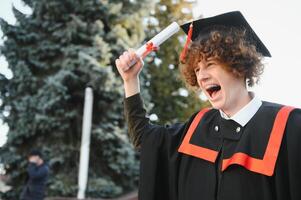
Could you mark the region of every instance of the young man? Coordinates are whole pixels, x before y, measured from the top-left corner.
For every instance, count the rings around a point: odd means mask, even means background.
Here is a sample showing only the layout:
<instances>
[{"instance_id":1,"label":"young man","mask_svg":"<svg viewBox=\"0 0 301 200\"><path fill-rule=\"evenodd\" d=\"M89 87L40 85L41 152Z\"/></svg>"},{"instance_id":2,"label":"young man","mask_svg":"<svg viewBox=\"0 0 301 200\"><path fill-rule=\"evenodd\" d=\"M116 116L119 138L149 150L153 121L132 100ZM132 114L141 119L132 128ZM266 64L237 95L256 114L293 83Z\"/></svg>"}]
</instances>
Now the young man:
<instances>
[{"instance_id":1,"label":"young man","mask_svg":"<svg viewBox=\"0 0 301 200\"><path fill-rule=\"evenodd\" d=\"M260 100L247 90L247 84L251 86L256 83L263 69L262 57L271 55L267 49L249 25L240 12L231 12L209 18L201 19L193 22L193 32L189 23L182 26L185 32L192 31L192 42L183 61L182 75L188 85L202 90L208 98L213 108L202 110L194 115L185 123L181 123L166 127L150 124L145 112L140 95L139 82L139 74L143 65L141 60L135 65L128 69L129 65L134 59L138 59L133 52L125 52L116 61L117 68L124 82L125 92L125 113L128 123L130 136L135 146L141 150L141 172L139 190L139 199L146 200L239 200L243 199L248 200L260 199L271 200L301 199L301 110Z\"/></svg>"},{"instance_id":2,"label":"young man","mask_svg":"<svg viewBox=\"0 0 301 200\"><path fill-rule=\"evenodd\" d=\"M33 150L29 153L28 158L28 162L29 162L27 170L28 176L26 184L20 196L20 200L43 200L47 182L49 172L49 168L47 164L44 162L42 154L39 150Z\"/></svg>"}]
</instances>

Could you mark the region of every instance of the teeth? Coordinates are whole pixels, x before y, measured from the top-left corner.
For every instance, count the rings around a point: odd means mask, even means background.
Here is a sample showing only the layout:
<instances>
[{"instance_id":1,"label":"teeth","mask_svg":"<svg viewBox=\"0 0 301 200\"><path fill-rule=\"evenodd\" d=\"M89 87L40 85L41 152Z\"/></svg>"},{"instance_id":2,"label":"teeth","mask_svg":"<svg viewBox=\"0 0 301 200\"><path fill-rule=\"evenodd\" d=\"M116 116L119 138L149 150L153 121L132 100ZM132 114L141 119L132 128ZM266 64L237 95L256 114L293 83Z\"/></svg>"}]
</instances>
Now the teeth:
<instances>
[{"instance_id":1,"label":"teeth","mask_svg":"<svg viewBox=\"0 0 301 200\"><path fill-rule=\"evenodd\" d=\"M211 85L207 85L205 88L206 90L214 87L219 87L219 85L215 84L209 84Z\"/></svg>"}]
</instances>

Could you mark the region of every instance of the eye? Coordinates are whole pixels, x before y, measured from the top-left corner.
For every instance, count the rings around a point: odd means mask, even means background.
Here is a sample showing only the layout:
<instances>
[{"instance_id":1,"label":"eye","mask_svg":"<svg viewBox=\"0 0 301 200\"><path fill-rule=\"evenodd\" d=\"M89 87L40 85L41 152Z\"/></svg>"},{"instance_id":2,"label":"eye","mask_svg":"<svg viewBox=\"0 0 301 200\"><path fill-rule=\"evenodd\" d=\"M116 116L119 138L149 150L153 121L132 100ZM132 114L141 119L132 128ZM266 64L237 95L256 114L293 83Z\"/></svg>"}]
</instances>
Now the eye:
<instances>
[{"instance_id":1,"label":"eye","mask_svg":"<svg viewBox=\"0 0 301 200\"><path fill-rule=\"evenodd\" d=\"M207 65L207 67L211 67L216 65L216 63L211 61L212 62L208 62Z\"/></svg>"},{"instance_id":2,"label":"eye","mask_svg":"<svg viewBox=\"0 0 301 200\"><path fill-rule=\"evenodd\" d=\"M198 67L194 69L195 74L196 73L199 72L200 68Z\"/></svg>"}]
</instances>

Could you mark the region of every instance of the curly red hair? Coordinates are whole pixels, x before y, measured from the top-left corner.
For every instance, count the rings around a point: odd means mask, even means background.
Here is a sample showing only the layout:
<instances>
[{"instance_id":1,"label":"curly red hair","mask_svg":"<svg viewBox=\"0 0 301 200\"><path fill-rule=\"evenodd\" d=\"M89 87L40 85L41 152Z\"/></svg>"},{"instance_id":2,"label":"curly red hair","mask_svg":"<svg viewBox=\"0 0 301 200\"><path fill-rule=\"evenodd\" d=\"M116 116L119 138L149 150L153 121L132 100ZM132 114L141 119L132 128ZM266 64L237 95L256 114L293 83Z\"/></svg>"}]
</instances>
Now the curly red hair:
<instances>
[{"instance_id":1,"label":"curly red hair","mask_svg":"<svg viewBox=\"0 0 301 200\"><path fill-rule=\"evenodd\" d=\"M248 86L252 86L259 81L259 77L263 71L263 67L262 60L263 56L257 52L255 46L246 40L246 36L245 31L234 28L227 28L221 26L214 28L214 31L209 31L205 34L203 34L196 40L192 42L188 50L187 55L183 62L182 60L181 73L185 81L188 86L198 87L196 76L194 70L198 63L204 59L213 58L222 63L226 70L232 73L236 76L240 77L244 77L247 82Z\"/></svg>"}]
</instances>

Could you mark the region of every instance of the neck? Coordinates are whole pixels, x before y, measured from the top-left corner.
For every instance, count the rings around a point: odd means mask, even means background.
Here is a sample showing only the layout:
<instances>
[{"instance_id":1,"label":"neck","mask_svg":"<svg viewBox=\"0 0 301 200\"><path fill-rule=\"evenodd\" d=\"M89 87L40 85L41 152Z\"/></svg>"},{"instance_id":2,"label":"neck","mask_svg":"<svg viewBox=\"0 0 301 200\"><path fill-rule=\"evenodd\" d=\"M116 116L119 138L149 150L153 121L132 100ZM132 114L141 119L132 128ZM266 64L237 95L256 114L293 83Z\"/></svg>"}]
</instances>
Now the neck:
<instances>
[{"instance_id":1,"label":"neck","mask_svg":"<svg viewBox=\"0 0 301 200\"><path fill-rule=\"evenodd\" d=\"M232 117L234 115L246 105L252 100L252 98L248 91L244 88L245 89L241 92L237 94L239 94L239 97L235 97L228 108L222 110L228 117Z\"/></svg>"}]
</instances>

